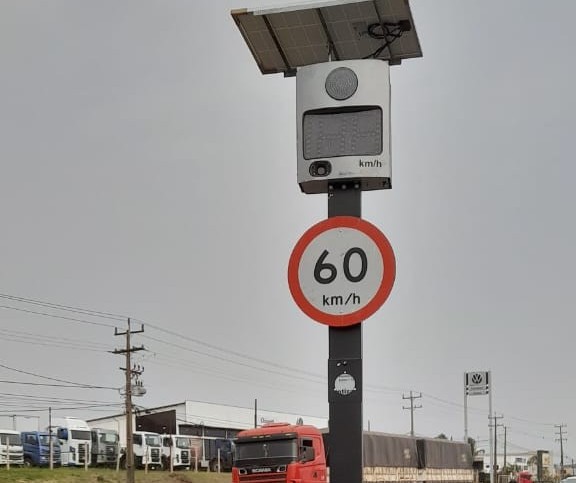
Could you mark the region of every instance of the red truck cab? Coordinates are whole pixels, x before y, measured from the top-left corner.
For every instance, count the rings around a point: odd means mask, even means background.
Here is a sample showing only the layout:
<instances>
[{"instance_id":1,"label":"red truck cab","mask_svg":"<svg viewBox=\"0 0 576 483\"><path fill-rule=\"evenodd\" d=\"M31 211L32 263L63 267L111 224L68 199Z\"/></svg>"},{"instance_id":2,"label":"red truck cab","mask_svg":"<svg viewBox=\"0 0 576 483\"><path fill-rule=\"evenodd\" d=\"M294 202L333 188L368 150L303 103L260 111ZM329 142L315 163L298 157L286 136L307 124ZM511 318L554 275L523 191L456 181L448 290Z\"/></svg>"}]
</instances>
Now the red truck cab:
<instances>
[{"instance_id":1,"label":"red truck cab","mask_svg":"<svg viewBox=\"0 0 576 483\"><path fill-rule=\"evenodd\" d=\"M327 473L322 434L317 428L307 425L291 425L287 423L271 423L261 427L240 432L235 442L235 453L232 471L232 483L256 483L260 482L273 483L317 483L326 482Z\"/></svg>"},{"instance_id":2,"label":"red truck cab","mask_svg":"<svg viewBox=\"0 0 576 483\"><path fill-rule=\"evenodd\" d=\"M517 476L517 483L532 483L532 476L530 472L526 471L520 471Z\"/></svg>"}]
</instances>

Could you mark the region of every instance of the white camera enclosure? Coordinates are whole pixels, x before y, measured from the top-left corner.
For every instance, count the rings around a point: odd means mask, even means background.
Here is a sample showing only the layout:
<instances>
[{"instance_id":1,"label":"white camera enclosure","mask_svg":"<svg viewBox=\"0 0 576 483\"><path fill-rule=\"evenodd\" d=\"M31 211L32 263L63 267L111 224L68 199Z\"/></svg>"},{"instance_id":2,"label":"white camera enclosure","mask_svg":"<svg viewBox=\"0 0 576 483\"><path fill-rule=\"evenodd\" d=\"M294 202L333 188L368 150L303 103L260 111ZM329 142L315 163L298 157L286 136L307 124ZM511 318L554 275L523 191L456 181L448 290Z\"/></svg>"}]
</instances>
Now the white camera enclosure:
<instances>
[{"instance_id":1,"label":"white camera enclosure","mask_svg":"<svg viewBox=\"0 0 576 483\"><path fill-rule=\"evenodd\" d=\"M331 184L350 182L358 185L361 190L391 189L390 104L390 86L389 63L381 60L363 59L321 63L300 67L296 75L297 124L297 179L302 191L308 194L327 193Z\"/></svg>"}]
</instances>

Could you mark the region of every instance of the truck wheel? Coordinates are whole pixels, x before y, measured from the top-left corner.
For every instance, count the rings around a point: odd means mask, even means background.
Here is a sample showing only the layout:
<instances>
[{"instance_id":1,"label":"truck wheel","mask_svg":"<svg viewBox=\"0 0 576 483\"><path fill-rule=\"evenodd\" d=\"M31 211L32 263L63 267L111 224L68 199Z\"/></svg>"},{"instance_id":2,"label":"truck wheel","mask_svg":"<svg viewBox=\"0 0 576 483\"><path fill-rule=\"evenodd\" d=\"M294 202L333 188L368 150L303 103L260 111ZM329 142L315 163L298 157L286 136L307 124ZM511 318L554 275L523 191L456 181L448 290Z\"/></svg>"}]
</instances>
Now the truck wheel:
<instances>
[{"instance_id":1,"label":"truck wheel","mask_svg":"<svg viewBox=\"0 0 576 483\"><path fill-rule=\"evenodd\" d=\"M26 458L25 457L23 466L28 468L33 466L32 461L30 458Z\"/></svg>"}]
</instances>

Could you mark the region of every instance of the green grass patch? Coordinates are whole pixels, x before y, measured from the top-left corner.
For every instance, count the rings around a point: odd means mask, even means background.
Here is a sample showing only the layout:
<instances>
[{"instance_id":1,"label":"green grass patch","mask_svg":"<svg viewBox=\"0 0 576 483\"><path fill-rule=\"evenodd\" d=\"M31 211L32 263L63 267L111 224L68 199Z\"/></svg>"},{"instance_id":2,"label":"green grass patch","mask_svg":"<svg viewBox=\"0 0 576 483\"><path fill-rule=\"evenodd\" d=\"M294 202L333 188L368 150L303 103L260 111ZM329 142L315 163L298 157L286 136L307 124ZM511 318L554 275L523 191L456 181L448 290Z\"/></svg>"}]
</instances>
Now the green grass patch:
<instances>
[{"instance_id":1,"label":"green grass patch","mask_svg":"<svg viewBox=\"0 0 576 483\"><path fill-rule=\"evenodd\" d=\"M21 468L15 467L8 470L4 467L0 467L0 483L8 482L13 483L39 482L48 483L126 483L126 472L122 470L118 472L110 469L104 469L90 468L86 471L78 468L56 468L52 470L45 468ZM231 473L211 473L188 471L176 471L172 473L165 471L150 471L146 473L142 470L137 470L135 478L136 483L231 483Z\"/></svg>"}]
</instances>

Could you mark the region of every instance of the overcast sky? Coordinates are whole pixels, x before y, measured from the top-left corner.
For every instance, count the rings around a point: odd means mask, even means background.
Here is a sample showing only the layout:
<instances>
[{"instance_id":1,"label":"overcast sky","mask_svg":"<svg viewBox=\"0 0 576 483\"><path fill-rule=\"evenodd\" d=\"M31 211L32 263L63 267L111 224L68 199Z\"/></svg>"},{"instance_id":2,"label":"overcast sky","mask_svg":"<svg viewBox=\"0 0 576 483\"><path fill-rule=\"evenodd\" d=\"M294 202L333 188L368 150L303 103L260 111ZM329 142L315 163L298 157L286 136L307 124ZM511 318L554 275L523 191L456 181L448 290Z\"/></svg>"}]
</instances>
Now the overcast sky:
<instances>
[{"instance_id":1,"label":"overcast sky","mask_svg":"<svg viewBox=\"0 0 576 483\"><path fill-rule=\"evenodd\" d=\"M147 347L134 358L146 368L142 379L149 393L137 403L149 408L190 399L250 407L256 397L261 408L327 417L328 328L307 318L291 300L286 277L288 259L296 241L310 226L327 217L326 195L302 195L296 183L295 79L274 75L262 76L229 14L231 8L269 6L274 1L110 0L0 0L0 293L0 413L47 417L48 405L60 416L94 417L121 411L122 357L107 352L123 346L124 337L114 337L114 327L125 331L127 315L145 324L145 333L133 336L133 344ZM567 423L566 455L576 457L576 384L573 364L576 260L575 195L576 71L573 58L575 1L491 0L411 0L411 6L424 56L391 68L393 190L364 193L363 216L387 234L397 257L397 280L387 303L363 325L364 421L374 430L405 433L411 429L402 394L423 392L414 419L417 434L463 437L463 373L475 370L492 370L494 408L508 428L508 452L549 448L559 455L555 425ZM488 398L469 399L469 433L486 446ZM107 313L92 315L16 300L11 296ZM83 384L106 387L95 389L14 384Z\"/></svg>"}]
</instances>

